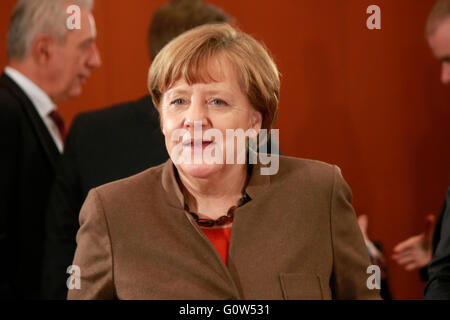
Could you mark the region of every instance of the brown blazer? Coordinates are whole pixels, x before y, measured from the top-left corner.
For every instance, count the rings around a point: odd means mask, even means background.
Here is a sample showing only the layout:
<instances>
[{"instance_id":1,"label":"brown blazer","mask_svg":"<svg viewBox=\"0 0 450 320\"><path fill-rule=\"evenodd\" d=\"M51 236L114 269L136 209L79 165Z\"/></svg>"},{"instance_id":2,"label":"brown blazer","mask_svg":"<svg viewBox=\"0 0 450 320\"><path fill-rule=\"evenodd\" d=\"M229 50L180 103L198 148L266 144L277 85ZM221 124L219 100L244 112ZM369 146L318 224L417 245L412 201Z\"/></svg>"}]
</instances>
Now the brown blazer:
<instances>
[{"instance_id":1,"label":"brown blazer","mask_svg":"<svg viewBox=\"0 0 450 320\"><path fill-rule=\"evenodd\" d=\"M73 264L81 268L81 289L68 290L68 299L330 299L379 299L379 290L368 290L366 283L369 276L366 271L370 261L351 203L351 191L342 177L338 167L315 161L280 156L279 172L272 176L260 175L260 165L255 165L246 190L252 200L235 211L227 267L211 243L184 208L184 200L174 174L174 167L171 161L128 178L113 182L91 190L81 210L77 246Z\"/></svg>"}]
</instances>

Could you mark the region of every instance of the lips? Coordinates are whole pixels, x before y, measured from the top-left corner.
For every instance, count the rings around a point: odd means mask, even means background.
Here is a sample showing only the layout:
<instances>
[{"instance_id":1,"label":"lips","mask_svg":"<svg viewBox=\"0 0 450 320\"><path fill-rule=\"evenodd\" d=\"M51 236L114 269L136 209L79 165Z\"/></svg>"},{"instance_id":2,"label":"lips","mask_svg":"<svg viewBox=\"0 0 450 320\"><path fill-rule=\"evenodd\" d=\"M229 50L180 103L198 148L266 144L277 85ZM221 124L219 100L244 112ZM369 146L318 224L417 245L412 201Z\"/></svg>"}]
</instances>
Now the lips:
<instances>
[{"instance_id":1,"label":"lips","mask_svg":"<svg viewBox=\"0 0 450 320\"><path fill-rule=\"evenodd\" d=\"M87 79L89 76L89 74L81 74L77 76L79 77L77 78L79 78L81 83L85 83Z\"/></svg>"},{"instance_id":2,"label":"lips","mask_svg":"<svg viewBox=\"0 0 450 320\"><path fill-rule=\"evenodd\" d=\"M200 147L203 149L204 149L209 146L214 144L216 143L212 140L190 140L182 142L183 147L193 148Z\"/></svg>"},{"instance_id":3,"label":"lips","mask_svg":"<svg viewBox=\"0 0 450 320\"><path fill-rule=\"evenodd\" d=\"M82 76L80 76L78 77L81 83L84 84L86 80L86 77Z\"/></svg>"}]
</instances>

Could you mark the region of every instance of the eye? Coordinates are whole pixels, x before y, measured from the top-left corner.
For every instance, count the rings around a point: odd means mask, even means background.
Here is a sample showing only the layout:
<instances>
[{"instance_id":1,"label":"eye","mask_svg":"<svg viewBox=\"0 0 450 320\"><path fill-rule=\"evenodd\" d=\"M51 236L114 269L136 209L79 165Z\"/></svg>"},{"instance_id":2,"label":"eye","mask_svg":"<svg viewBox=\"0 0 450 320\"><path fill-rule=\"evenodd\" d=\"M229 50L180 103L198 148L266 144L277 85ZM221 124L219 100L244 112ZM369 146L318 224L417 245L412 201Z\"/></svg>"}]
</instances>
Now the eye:
<instances>
[{"instance_id":1,"label":"eye","mask_svg":"<svg viewBox=\"0 0 450 320\"><path fill-rule=\"evenodd\" d=\"M174 105L181 105L185 104L186 101L184 99L180 98L174 100L169 104Z\"/></svg>"},{"instance_id":2,"label":"eye","mask_svg":"<svg viewBox=\"0 0 450 320\"><path fill-rule=\"evenodd\" d=\"M94 40L92 39L88 39L84 41L79 45L80 49L86 51L94 47L93 44L94 44Z\"/></svg>"},{"instance_id":3,"label":"eye","mask_svg":"<svg viewBox=\"0 0 450 320\"><path fill-rule=\"evenodd\" d=\"M225 101L221 99L216 98L211 100L210 99L210 103L214 105L215 106L224 106L228 105Z\"/></svg>"}]
</instances>

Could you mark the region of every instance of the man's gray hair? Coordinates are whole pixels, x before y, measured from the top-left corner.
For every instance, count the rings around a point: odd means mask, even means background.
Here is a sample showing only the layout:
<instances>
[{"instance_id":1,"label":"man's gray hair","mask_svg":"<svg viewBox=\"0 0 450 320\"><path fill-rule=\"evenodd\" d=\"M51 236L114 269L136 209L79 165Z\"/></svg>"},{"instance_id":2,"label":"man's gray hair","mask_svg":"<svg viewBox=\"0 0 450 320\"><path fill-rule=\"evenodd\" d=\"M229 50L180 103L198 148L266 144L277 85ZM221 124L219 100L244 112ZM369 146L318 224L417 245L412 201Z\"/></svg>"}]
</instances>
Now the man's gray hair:
<instances>
[{"instance_id":1,"label":"man's gray hair","mask_svg":"<svg viewBox=\"0 0 450 320\"><path fill-rule=\"evenodd\" d=\"M92 9L94 0L18 0L10 21L8 33L8 48L7 52L8 56L8 60L23 60L29 54L33 42L38 34L44 33L53 36L56 41L63 43L66 37L68 30L66 22L69 15L66 11L67 4L73 4L91 11Z\"/></svg>"},{"instance_id":2,"label":"man's gray hair","mask_svg":"<svg viewBox=\"0 0 450 320\"><path fill-rule=\"evenodd\" d=\"M438 0L433 7L428 17L425 29L425 34L427 37L433 35L437 28L445 19L450 17L450 0Z\"/></svg>"}]
</instances>

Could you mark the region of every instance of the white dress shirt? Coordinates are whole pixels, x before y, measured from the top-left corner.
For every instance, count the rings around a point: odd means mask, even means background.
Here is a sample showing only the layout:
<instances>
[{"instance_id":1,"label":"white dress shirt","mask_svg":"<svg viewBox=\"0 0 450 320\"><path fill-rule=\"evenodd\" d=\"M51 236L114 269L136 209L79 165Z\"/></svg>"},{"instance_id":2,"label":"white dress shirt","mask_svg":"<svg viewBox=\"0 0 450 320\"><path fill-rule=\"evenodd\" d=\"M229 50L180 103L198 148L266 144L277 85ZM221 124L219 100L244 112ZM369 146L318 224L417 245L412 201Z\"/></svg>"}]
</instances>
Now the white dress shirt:
<instances>
[{"instance_id":1,"label":"white dress shirt","mask_svg":"<svg viewBox=\"0 0 450 320\"><path fill-rule=\"evenodd\" d=\"M56 106L49 97L46 93L27 77L15 69L7 66L4 71L11 79L15 81L18 86L22 89L31 101L36 109L41 118L46 126L56 145L60 153L62 153L64 145L61 137L60 132L57 126L49 115L53 110L57 110Z\"/></svg>"}]
</instances>

